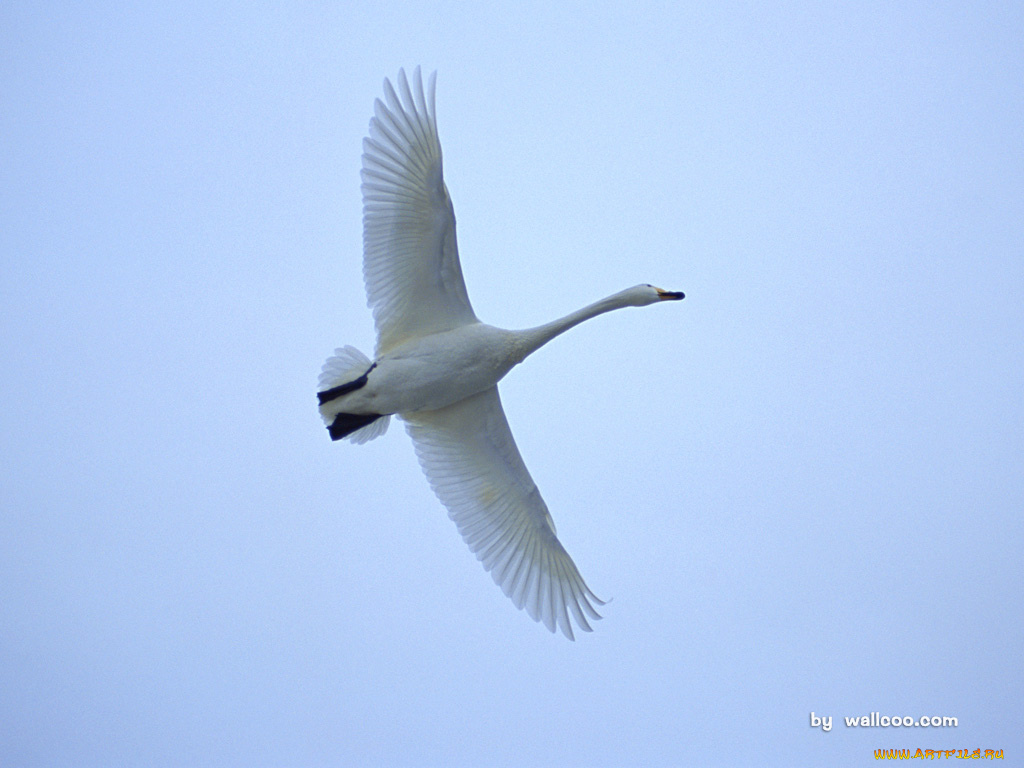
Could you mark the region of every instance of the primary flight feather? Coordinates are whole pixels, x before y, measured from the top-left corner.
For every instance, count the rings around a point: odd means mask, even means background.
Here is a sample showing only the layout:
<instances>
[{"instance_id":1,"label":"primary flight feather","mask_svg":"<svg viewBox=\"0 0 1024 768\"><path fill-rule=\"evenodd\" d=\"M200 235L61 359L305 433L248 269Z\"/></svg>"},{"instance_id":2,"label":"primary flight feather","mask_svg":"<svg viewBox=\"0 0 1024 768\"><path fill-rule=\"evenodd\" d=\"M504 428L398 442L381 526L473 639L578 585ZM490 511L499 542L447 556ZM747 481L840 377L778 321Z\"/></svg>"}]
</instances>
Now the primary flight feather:
<instances>
[{"instance_id":1,"label":"primary flight feather","mask_svg":"<svg viewBox=\"0 0 1024 768\"><path fill-rule=\"evenodd\" d=\"M425 92L418 67L410 83L400 69L397 90L385 79L384 101L376 100L362 159L364 281L378 334L374 361L352 347L341 348L324 364L319 383L320 412L334 441L345 438L360 444L385 433L392 413L403 419L427 479L470 548L509 598L536 620L574 640L573 624L588 632L602 602L589 589L556 534L553 520L517 449L500 402L497 383L515 365L548 341L584 320L618 308L682 299L684 294L638 284L550 323L518 332L481 324L470 305L458 256L454 210L444 181L435 110L435 75L431 75Z\"/></svg>"}]
</instances>

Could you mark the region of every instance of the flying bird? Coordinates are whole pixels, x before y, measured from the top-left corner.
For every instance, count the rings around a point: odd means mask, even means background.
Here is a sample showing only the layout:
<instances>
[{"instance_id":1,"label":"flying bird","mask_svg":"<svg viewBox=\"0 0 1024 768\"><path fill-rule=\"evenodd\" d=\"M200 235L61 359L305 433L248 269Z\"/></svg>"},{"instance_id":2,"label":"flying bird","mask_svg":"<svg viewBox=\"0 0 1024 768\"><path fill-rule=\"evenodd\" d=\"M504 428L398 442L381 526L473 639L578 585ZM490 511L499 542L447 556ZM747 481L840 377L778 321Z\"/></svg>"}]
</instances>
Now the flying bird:
<instances>
[{"instance_id":1,"label":"flying bird","mask_svg":"<svg viewBox=\"0 0 1024 768\"><path fill-rule=\"evenodd\" d=\"M384 434L392 414L404 421L424 473L467 544L508 597L534 619L574 640L570 614L580 630L591 631L590 621L601 618L595 607L605 604L588 587L559 539L551 516L518 451L501 405L497 383L532 352L577 324L611 310L683 299L685 294L643 284L628 288L545 325L524 330L505 330L479 322L470 303L459 262L453 205L443 178L435 108L435 71L425 91L418 66L410 83L400 69L396 88L384 80L384 101L377 99L362 153L363 241L363 275L378 337L373 361L351 346L337 349L324 365L319 380L319 410L332 439L363 443Z\"/></svg>"}]
</instances>

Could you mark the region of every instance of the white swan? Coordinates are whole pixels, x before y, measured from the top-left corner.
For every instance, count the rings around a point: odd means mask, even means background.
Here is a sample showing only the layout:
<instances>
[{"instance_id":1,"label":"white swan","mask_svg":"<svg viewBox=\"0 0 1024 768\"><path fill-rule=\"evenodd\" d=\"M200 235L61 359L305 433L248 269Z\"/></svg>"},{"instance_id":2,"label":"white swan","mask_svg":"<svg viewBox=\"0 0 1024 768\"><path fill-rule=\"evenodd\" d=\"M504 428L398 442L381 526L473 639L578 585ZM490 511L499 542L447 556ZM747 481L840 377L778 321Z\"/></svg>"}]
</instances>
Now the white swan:
<instances>
[{"instance_id":1,"label":"white swan","mask_svg":"<svg viewBox=\"0 0 1024 768\"><path fill-rule=\"evenodd\" d=\"M435 74L430 77L426 96L418 67L411 88L403 70L398 71L399 96L388 80L383 81L386 104L376 99L368 137L364 140L361 172L364 215L364 279L377 330L376 358L373 362L352 347L341 348L325 363L319 382L320 411L332 438L362 443L385 433L391 413L404 419L424 473L470 548L517 607L555 632L556 625L570 640L574 638L569 612L582 630L591 631L587 618L600 619L594 606L604 604L589 589L557 537L552 519L520 456L507 423L496 386L510 369L551 339L587 319L618 308L682 299L684 294L641 285L626 289L551 323L522 331L503 330L479 322L471 306L459 264L453 206L442 177L442 155L436 127Z\"/></svg>"}]
</instances>

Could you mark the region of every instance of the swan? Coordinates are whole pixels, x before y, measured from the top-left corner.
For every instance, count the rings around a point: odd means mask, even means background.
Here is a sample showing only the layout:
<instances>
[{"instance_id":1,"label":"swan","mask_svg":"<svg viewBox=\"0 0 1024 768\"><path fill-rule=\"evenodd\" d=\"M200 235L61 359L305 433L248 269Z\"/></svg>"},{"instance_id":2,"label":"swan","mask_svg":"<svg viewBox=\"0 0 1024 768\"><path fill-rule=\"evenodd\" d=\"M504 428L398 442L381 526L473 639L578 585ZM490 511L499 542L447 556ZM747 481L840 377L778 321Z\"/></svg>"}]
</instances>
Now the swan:
<instances>
[{"instance_id":1,"label":"swan","mask_svg":"<svg viewBox=\"0 0 1024 768\"><path fill-rule=\"evenodd\" d=\"M497 383L516 365L546 343L581 322L616 309L683 299L684 293L663 290L646 284L628 288L545 325L524 330L505 330L479 322L470 303L458 258L454 209L443 178L435 108L436 71L430 76L426 94L418 66L410 82L400 69L396 89L384 79L384 102L376 98L368 136L363 142L361 186L363 200L364 282L378 337L373 361L352 346L340 347L324 364L319 380L318 407L332 439L362 443L385 434L391 414L403 419L423 472L467 544L508 597L534 619L574 640L570 613L579 629L593 631L588 621L602 618L595 607L605 604L588 587L559 539L551 516L518 451L501 405Z\"/></svg>"}]
</instances>

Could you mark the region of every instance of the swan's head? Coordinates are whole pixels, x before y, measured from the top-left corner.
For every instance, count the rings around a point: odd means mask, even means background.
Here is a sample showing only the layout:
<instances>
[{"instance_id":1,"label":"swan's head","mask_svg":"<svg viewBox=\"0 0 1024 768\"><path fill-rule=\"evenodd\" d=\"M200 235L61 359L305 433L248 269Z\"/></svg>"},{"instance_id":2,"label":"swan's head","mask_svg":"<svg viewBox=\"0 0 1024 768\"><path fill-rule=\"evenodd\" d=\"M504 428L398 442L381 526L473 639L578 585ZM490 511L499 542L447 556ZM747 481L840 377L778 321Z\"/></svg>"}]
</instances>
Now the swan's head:
<instances>
[{"instance_id":1,"label":"swan's head","mask_svg":"<svg viewBox=\"0 0 1024 768\"><path fill-rule=\"evenodd\" d=\"M684 298L684 294L680 292L667 291L648 284L641 284L625 290L619 294L622 304L626 306L644 306L666 300L680 300Z\"/></svg>"}]
</instances>

